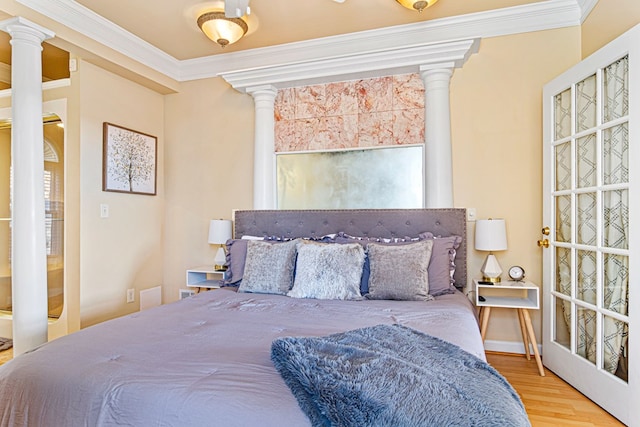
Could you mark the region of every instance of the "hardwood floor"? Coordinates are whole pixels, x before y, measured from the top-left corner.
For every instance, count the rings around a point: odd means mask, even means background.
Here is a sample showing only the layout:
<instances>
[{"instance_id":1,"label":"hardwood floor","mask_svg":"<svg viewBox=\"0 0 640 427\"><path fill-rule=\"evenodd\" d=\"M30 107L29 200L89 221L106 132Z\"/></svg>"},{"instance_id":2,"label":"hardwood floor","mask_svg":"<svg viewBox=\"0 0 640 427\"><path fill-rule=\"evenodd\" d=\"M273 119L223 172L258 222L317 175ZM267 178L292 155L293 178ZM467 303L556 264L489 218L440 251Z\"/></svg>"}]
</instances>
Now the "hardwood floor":
<instances>
[{"instance_id":1,"label":"hardwood floor","mask_svg":"<svg viewBox=\"0 0 640 427\"><path fill-rule=\"evenodd\" d=\"M582 426L586 427L625 426L616 419L550 371L545 368L545 377L539 376L536 364L533 358L529 361L522 355L487 353L487 360L495 368L509 381L519 394L524 404L533 427L562 426Z\"/></svg>"},{"instance_id":2,"label":"hardwood floor","mask_svg":"<svg viewBox=\"0 0 640 427\"><path fill-rule=\"evenodd\" d=\"M13 355L13 349L7 349L9 350L1 351L0 352L0 365L1 365L12 359Z\"/></svg>"},{"instance_id":3,"label":"hardwood floor","mask_svg":"<svg viewBox=\"0 0 640 427\"><path fill-rule=\"evenodd\" d=\"M563 426L586 427L624 426L620 422L551 372L545 369L546 377L540 377L534 360L527 361L524 356L494 353L488 353L487 358L490 364L498 370L514 387L523 401L533 427ZM0 353L0 365L11 359L14 350L10 349Z\"/></svg>"}]
</instances>

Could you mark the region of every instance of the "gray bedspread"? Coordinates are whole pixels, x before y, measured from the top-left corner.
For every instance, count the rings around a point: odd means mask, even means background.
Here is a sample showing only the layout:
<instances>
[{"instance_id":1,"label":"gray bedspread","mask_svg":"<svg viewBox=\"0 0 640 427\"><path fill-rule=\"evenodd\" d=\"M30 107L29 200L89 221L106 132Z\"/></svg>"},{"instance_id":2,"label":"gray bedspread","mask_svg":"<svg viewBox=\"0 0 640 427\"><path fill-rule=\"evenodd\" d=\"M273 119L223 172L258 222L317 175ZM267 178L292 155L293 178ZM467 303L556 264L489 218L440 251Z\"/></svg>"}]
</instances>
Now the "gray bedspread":
<instances>
[{"instance_id":1,"label":"gray bedspread","mask_svg":"<svg viewBox=\"0 0 640 427\"><path fill-rule=\"evenodd\" d=\"M395 324L368 327L322 337L289 337L276 339L272 345L272 361L315 427L414 427L427 426L438 427L461 426L531 427L525 409L516 392L501 375L484 361L462 350L458 346L407 327Z\"/></svg>"},{"instance_id":2,"label":"gray bedspread","mask_svg":"<svg viewBox=\"0 0 640 427\"><path fill-rule=\"evenodd\" d=\"M483 359L484 353L473 307L465 296L459 293L442 296L431 302L301 300L276 295L240 294L226 290L217 290L100 324L55 340L0 367L0 426L309 426L310 422L270 360L271 343L275 338L289 336L320 336L380 324L402 324L449 341Z\"/></svg>"}]
</instances>

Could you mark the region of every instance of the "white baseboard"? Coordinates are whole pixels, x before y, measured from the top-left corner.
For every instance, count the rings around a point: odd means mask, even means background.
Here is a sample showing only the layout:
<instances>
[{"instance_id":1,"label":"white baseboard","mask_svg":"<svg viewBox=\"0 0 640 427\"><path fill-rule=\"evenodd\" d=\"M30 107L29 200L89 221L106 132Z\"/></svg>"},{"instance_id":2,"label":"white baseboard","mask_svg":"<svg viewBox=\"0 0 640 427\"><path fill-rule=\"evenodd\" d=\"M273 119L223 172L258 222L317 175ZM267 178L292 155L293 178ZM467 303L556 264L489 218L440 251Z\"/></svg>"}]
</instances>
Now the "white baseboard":
<instances>
[{"instance_id":1,"label":"white baseboard","mask_svg":"<svg viewBox=\"0 0 640 427\"><path fill-rule=\"evenodd\" d=\"M502 341L490 340L485 340L484 345L486 351L504 352L505 353L525 354L524 347L524 343L520 342ZM542 346L538 343L538 350L541 355L542 353Z\"/></svg>"}]
</instances>

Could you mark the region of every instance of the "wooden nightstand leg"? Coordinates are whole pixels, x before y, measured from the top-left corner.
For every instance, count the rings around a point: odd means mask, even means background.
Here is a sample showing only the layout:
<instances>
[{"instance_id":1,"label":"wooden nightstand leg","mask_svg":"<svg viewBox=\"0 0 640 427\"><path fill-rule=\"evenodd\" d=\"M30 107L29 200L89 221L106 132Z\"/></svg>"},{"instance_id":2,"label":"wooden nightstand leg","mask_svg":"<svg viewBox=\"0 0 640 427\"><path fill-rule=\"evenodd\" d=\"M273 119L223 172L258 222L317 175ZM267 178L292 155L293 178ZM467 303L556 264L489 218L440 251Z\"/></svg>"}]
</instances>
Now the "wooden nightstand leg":
<instances>
[{"instance_id":1,"label":"wooden nightstand leg","mask_svg":"<svg viewBox=\"0 0 640 427\"><path fill-rule=\"evenodd\" d=\"M483 308L482 306L478 308L478 315L479 325L481 329L482 327L482 318L484 306Z\"/></svg>"},{"instance_id":2,"label":"wooden nightstand leg","mask_svg":"<svg viewBox=\"0 0 640 427\"><path fill-rule=\"evenodd\" d=\"M544 370L538 350L535 336L533 328L531 322L530 316L527 309L521 309L524 318L527 331L530 340L532 345L534 354L540 375L545 376Z\"/></svg>"},{"instance_id":3,"label":"wooden nightstand leg","mask_svg":"<svg viewBox=\"0 0 640 427\"><path fill-rule=\"evenodd\" d=\"M484 342L488 325L490 313L491 311L491 307L487 306L485 306L482 311L481 329L481 333L482 341Z\"/></svg>"},{"instance_id":4,"label":"wooden nightstand leg","mask_svg":"<svg viewBox=\"0 0 640 427\"><path fill-rule=\"evenodd\" d=\"M522 310L523 309L518 308L517 311L523 341L525 353L527 360L531 360L530 353L529 342L529 338L527 333L523 315Z\"/></svg>"}]
</instances>

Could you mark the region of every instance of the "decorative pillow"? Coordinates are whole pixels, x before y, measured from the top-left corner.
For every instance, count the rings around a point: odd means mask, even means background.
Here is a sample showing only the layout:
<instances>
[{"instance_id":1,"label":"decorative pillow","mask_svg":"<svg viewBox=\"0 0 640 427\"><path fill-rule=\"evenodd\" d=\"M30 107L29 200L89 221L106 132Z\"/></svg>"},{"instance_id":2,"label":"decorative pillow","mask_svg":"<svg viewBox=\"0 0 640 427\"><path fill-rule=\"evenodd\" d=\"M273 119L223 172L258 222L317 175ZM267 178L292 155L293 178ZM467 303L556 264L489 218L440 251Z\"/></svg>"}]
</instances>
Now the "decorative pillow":
<instances>
[{"instance_id":1,"label":"decorative pillow","mask_svg":"<svg viewBox=\"0 0 640 427\"><path fill-rule=\"evenodd\" d=\"M247 244L249 240L243 239L229 239L226 243L226 262L227 270L225 273L224 285L231 286L233 285L238 286L243 277L244 270L247 251Z\"/></svg>"},{"instance_id":2,"label":"decorative pillow","mask_svg":"<svg viewBox=\"0 0 640 427\"><path fill-rule=\"evenodd\" d=\"M286 295L296 298L341 299L361 299L360 284L365 256L364 248L356 243L340 245L325 243L316 243L305 241L297 244L297 257L294 284L292 290Z\"/></svg>"},{"instance_id":3,"label":"decorative pillow","mask_svg":"<svg viewBox=\"0 0 640 427\"><path fill-rule=\"evenodd\" d=\"M419 238L434 241L429 267L430 295L437 296L456 292L455 291L453 275L455 271L455 262L456 250L460 245L463 239L459 236L435 237L431 232L419 233Z\"/></svg>"},{"instance_id":4,"label":"decorative pillow","mask_svg":"<svg viewBox=\"0 0 640 427\"><path fill-rule=\"evenodd\" d=\"M409 237L399 238L364 237L351 236L343 232L338 232L332 242L341 244L357 242L366 248L368 243L373 242L389 245L400 245L414 243L420 240L418 237L414 238ZM361 280L360 291L362 295L368 294L369 290L370 264L368 254L366 254L365 262L363 268L363 272Z\"/></svg>"},{"instance_id":5,"label":"decorative pillow","mask_svg":"<svg viewBox=\"0 0 640 427\"><path fill-rule=\"evenodd\" d=\"M245 292L279 294L285 295L291 288L294 274L297 240L276 244L255 240L249 240L247 244L247 252L243 277L242 281L237 292Z\"/></svg>"},{"instance_id":6,"label":"decorative pillow","mask_svg":"<svg viewBox=\"0 0 640 427\"><path fill-rule=\"evenodd\" d=\"M431 301L434 297L429 294L429 277L428 268L434 240L424 240L419 242L403 245L386 245L372 242L367 245L367 249L370 262L369 295L366 295L368 299L417 300Z\"/></svg>"},{"instance_id":7,"label":"decorative pillow","mask_svg":"<svg viewBox=\"0 0 640 427\"><path fill-rule=\"evenodd\" d=\"M246 235L239 239L231 239L226 242L226 263L227 269L223 284L226 286L238 286L243 277L247 252L247 244L249 240L254 240L267 241L267 237L262 237ZM275 241L268 241L272 244L281 242Z\"/></svg>"},{"instance_id":8,"label":"decorative pillow","mask_svg":"<svg viewBox=\"0 0 640 427\"><path fill-rule=\"evenodd\" d=\"M337 234L327 234L329 235L317 236L310 236L300 237L298 238L307 241L325 242L328 243L332 242L332 240ZM263 240L270 241L288 241L298 239L294 237L278 236L266 236Z\"/></svg>"}]
</instances>

